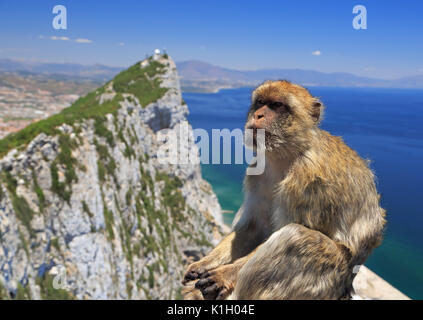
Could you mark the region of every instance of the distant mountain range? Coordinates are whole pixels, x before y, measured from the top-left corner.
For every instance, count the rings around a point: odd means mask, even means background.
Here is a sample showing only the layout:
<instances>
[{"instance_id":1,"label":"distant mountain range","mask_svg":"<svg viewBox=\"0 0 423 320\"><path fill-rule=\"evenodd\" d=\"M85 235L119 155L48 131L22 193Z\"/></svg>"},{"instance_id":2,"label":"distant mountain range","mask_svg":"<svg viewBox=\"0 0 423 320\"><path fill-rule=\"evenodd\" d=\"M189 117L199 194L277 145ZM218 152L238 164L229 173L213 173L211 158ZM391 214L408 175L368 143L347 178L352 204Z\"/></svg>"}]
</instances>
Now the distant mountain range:
<instances>
[{"instance_id":1,"label":"distant mountain range","mask_svg":"<svg viewBox=\"0 0 423 320\"><path fill-rule=\"evenodd\" d=\"M285 79L305 85L312 86L329 86L352 87L366 87L407 88L423 88L423 75L413 76L392 80L385 80L359 76L349 73L340 72L334 73L327 73L310 70L296 69L266 69L251 71L242 71L224 68L216 66L200 61L193 61L177 62L179 74L182 76L181 83L187 86L198 84L207 84L205 83L237 86L242 85L254 85L268 79Z\"/></svg>"},{"instance_id":2,"label":"distant mountain range","mask_svg":"<svg viewBox=\"0 0 423 320\"><path fill-rule=\"evenodd\" d=\"M222 88L229 88L245 86L253 86L267 79L285 79L308 86L366 87L405 88L423 88L423 75L410 76L392 80L386 80L359 76L346 72L327 73L310 70L296 69L266 69L251 71L243 71L219 67L202 61L193 60L176 63L181 79L182 89L186 91L216 91ZM99 81L106 81L113 78L117 73L124 69L123 67L112 67L99 64L87 65L64 63L46 63L26 62L10 59L0 59L0 72L16 72L22 74L31 73L48 75L52 77L84 78Z\"/></svg>"},{"instance_id":3,"label":"distant mountain range","mask_svg":"<svg viewBox=\"0 0 423 320\"><path fill-rule=\"evenodd\" d=\"M24 75L28 73L35 74L41 74L55 76L60 76L70 78L82 78L100 81L104 81L109 80L115 76L116 74L124 69L123 67L112 67L99 64L91 65L86 65L66 63L51 63L29 62L10 59L0 59L0 72L15 72Z\"/></svg>"}]
</instances>

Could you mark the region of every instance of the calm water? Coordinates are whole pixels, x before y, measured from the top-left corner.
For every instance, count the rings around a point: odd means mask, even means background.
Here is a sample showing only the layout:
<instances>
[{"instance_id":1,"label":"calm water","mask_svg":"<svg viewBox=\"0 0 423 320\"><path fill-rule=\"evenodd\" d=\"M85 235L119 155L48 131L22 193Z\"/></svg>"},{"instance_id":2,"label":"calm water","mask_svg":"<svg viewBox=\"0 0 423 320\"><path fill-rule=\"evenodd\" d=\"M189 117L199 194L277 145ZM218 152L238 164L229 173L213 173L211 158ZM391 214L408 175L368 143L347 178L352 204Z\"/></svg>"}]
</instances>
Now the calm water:
<instances>
[{"instance_id":1,"label":"calm water","mask_svg":"<svg viewBox=\"0 0 423 320\"><path fill-rule=\"evenodd\" d=\"M367 260L366 265L403 292L414 299L423 299L423 211L421 201L423 197L422 181L423 147L423 90L332 88L315 87L310 90L313 95L320 97L326 106L325 118L321 126L333 134L342 136L348 145L358 151L360 155L371 160L371 166L378 178L377 185L382 197L382 205L387 211L388 225L384 242ZM243 127L249 103L251 88L224 90L215 94L183 93L190 110L189 120L194 128L202 128L209 131L213 128L219 129L226 128L231 129ZM237 211L242 201L242 182L246 165L234 165L202 165L203 175L213 186L223 209ZM230 224L235 214L224 214L225 222Z\"/></svg>"}]
</instances>

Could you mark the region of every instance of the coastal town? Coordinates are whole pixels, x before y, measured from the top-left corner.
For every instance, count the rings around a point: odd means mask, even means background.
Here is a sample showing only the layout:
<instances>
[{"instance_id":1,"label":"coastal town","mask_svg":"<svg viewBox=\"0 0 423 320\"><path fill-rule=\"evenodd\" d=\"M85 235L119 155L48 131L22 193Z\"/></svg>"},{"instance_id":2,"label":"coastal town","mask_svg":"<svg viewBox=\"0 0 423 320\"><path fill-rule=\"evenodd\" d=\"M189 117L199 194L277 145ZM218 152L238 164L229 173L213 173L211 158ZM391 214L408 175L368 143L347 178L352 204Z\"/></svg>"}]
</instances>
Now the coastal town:
<instances>
[{"instance_id":1,"label":"coastal town","mask_svg":"<svg viewBox=\"0 0 423 320\"><path fill-rule=\"evenodd\" d=\"M93 89L94 84L88 83L80 83L61 81L55 81L51 79L38 83L41 85L34 85L36 82L28 77L13 75L14 76L1 74L0 77L0 139L13 132L19 131L31 123L50 116L61 111L64 108L68 107L82 95ZM58 89L65 86L67 89L64 94L60 93Z\"/></svg>"}]
</instances>

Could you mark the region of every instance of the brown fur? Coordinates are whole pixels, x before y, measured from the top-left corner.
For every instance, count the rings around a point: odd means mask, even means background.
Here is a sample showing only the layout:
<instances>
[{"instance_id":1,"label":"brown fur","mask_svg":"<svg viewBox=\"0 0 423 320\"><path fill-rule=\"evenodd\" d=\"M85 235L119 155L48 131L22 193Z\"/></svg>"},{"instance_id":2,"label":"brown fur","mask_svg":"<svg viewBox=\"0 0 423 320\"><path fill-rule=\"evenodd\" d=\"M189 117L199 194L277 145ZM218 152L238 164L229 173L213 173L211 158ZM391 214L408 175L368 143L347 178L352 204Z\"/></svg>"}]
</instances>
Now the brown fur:
<instances>
[{"instance_id":1,"label":"brown fur","mask_svg":"<svg viewBox=\"0 0 423 320\"><path fill-rule=\"evenodd\" d=\"M234 231L229 235L208 255L198 262L190 265L183 282L199 280L187 290L191 296L200 297L200 290L204 298L267 299L339 299L348 297L352 289L353 267L363 263L373 249L380 243L385 223L385 212L379 205L379 196L376 190L373 173L355 151L346 146L340 137L335 137L317 127L322 116L323 105L304 88L286 81L266 81L252 93L252 104L245 128L266 129L266 171L260 176L245 176L245 200L234 221Z\"/></svg>"}]
</instances>

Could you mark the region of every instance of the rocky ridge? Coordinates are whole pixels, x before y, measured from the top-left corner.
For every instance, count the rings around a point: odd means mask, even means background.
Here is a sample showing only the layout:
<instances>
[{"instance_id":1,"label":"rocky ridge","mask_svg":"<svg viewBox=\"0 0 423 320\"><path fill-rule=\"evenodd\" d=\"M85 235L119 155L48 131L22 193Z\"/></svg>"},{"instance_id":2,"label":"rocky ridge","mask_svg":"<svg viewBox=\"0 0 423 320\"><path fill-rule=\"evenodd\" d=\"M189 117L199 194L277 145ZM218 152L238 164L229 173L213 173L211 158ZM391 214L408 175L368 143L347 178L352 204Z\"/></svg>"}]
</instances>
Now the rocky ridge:
<instances>
[{"instance_id":1,"label":"rocky ridge","mask_svg":"<svg viewBox=\"0 0 423 320\"><path fill-rule=\"evenodd\" d=\"M182 99L178 76L173 60L166 55L155 55L131 67L91 95L92 102L90 108L111 108L112 112L62 123L53 132L41 132L27 144L11 150L0 160L0 299L171 299L180 297L180 282L185 265L191 259L202 255L220 240L223 230L220 205L209 184L202 179L200 165L164 165L159 163L156 153L160 145L156 135L163 130L177 132L186 120L188 109ZM148 100L142 90L147 85L152 87L158 95ZM196 152L194 143L187 146L189 152Z\"/></svg>"}]
</instances>

